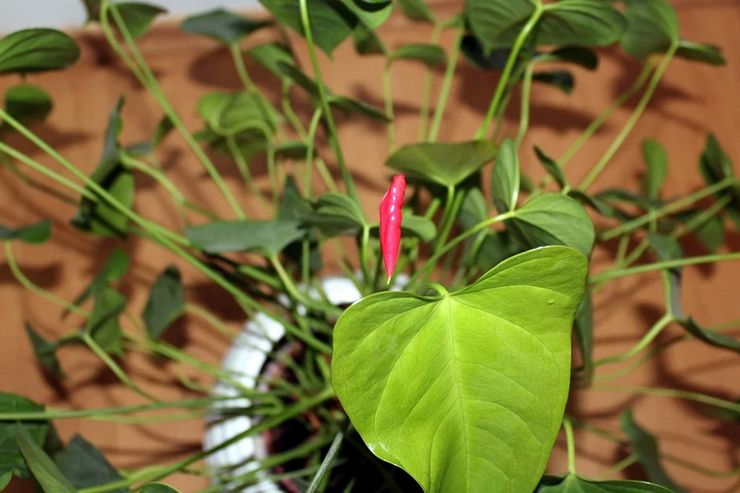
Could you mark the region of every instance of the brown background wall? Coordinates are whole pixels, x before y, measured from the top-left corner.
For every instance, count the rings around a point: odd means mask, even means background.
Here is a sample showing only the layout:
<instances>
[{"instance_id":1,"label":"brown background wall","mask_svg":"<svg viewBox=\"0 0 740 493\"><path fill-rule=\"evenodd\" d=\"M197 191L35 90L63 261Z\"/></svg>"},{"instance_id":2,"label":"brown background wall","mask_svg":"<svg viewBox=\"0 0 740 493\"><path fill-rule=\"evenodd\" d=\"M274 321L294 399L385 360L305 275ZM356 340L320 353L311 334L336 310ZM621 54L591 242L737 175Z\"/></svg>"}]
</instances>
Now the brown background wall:
<instances>
[{"instance_id":1,"label":"brown background wall","mask_svg":"<svg viewBox=\"0 0 740 493\"><path fill-rule=\"evenodd\" d=\"M707 132L713 131L735 162L740 162L740 140L736 138L740 103L740 1L730 0L676 2L685 38L721 45L729 64L723 69L678 60L672 64L650 110L596 186L621 185L636 189L642 167L638 143L647 136L667 144L671 165L667 196L683 193L702 187L696 164ZM107 115L121 93L126 95L123 142L134 142L149 135L161 115L154 104L100 42L100 36L93 28L78 33L84 56L70 71L28 77L54 95L55 109L48 123L41 127L39 133L78 166L91 171L98 159ZM62 386L47 378L32 363L31 351L22 327L26 319L46 335L57 336L75 327L74 316L60 322L59 309L17 287L4 261L0 259L0 305L3 315L0 351L0 390L20 393L56 408L90 408L140 402L85 351L73 348L62 350L61 360L68 377ZM75 297L116 242L91 242L66 225L75 208L22 185L7 169L0 170L0 216L3 224L24 224L43 218L55 218L54 240L44 246L16 246L16 254L25 272L39 284L68 299ZM647 427L664 437L661 445L670 453L722 471L739 466L738 427L712 421L693 404L656 397L628 399L624 394L583 391L571 402L571 410L590 417L609 428L616 429L615 413L629 406ZM525 148L535 143L557 157L584 126L637 76L638 67L616 50L605 50L597 74L577 70L577 87L569 97L550 87L535 86L532 108L532 131ZM239 85L226 53L207 40L184 36L165 23L143 40L144 52L190 128L200 128L194 108L198 98L209 89L237 89ZM120 468L151 465L154 456L170 458L198 448L202 425L197 421L136 427L114 423L67 421L58 423L64 439L79 431L104 450ZM737 356L688 341L673 348L626 381L646 385L670 385L736 399L740 367ZM617 353L632 344L660 314L660 283L657 274L619 281L597 295L597 357ZM124 247L137 261L122 289L129 298L132 313L139 313L149 284L166 262L174 261L184 270L190 296L219 313L236 329L240 322L238 310L199 276L158 247L133 239ZM737 287L740 263L727 263L720 266L686 269L684 301L686 310L707 326L740 318ZM351 167L358 173L363 196L370 212L388 176L382 164L386 154L383 128L356 117L342 122L342 137ZM466 66L453 87L449 112L442 128L441 140L469 139L479 122L497 78ZM382 106L380 87L381 59L356 57L348 44L338 50L333 64L323 59L329 85L338 93L358 96ZM228 215L227 209L177 136L168 137L162 157L171 176L187 195ZM399 63L393 72L400 143L416 139L416 119L421 83L418 66ZM196 319L188 319L178 327L178 344L210 361L218 362L228 341ZM171 366L135 356L126 365L144 387L169 399L185 396L172 375ZM579 472L596 475L622 455L611 443L585 433L579 436ZM632 108L628 104L573 162L569 175L577 182L609 143ZM173 206L142 178L135 207L146 216L178 227ZM670 463L667 470L691 491L737 491L737 479L708 479ZM396 17L383 29L390 47L407 40L427 41L428 29ZM554 474L566 470L560 442L550 468ZM535 178L542 174L533 156L525 153L522 164ZM182 476L174 482L186 491L195 491L203 483ZM18 146L43 162L50 162L28 145L17 140ZM250 65L259 82L274 86L274 80ZM740 235L729 236L728 248L740 250ZM594 270L599 271L607 252L596 252ZM514 132L516 108L513 103L508 131ZM0 90L16 82L11 76L2 78ZM237 184L236 174L226 171L230 183ZM689 253L702 254L700 247L691 244ZM668 334L681 332L673 326ZM259 35L247 44L260 42Z\"/></svg>"}]
</instances>

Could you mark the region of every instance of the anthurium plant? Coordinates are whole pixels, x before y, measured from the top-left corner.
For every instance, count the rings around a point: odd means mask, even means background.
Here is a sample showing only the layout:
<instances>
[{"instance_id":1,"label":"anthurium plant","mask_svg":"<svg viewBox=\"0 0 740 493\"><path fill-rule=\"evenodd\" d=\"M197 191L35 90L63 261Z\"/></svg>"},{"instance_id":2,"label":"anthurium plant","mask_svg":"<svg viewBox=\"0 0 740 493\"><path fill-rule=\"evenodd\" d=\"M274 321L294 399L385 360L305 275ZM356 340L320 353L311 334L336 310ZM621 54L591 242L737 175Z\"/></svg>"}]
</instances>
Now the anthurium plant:
<instances>
[{"instance_id":1,"label":"anthurium plant","mask_svg":"<svg viewBox=\"0 0 740 493\"><path fill-rule=\"evenodd\" d=\"M133 259L116 248L77 299L66 299L41 287L13 252L17 243L43 243L53 235L53 224L42 217L0 226L6 264L19 283L78 324L68 334L26 325L28 339L44 372L62 380L65 369L56 354L70 344L87 347L132 394L133 405L118 408L52 409L21 395L0 393L0 486L24 477L48 492L174 491L162 482L179 472L209 476L213 491L245 491L248 486L270 480L289 491L566 492L684 492L665 471L658 441L631 411L621 416L621 432L605 430L565 410L570 398L624 361L627 373L667 347L655 339L668 326L684 327L687 340L737 354L740 342L720 328L704 327L681 307L681 266L740 259L724 245L724 232L740 226L740 183L718 139L708 136L697 167L707 186L684 196L667 198L662 189L669 171L666 148L653 138L642 143L646 174L641 189L594 187L639 122L672 59L683 58L710 65L725 64L719 48L682 37L676 13L667 0L465 0L445 19L424 0L260 0L268 13L252 18L219 9L189 17L180 25L187 35L208 37L229 53L243 88L204 93L196 108L203 125L190 129L179 115L192 111L167 95L138 45L163 9L143 3L87 0L88 17L162 112L149 141L121 141L123 96L110 113L97 167L85 171L33 131L52 109L52 98L35 83L38 72L63 69L76 62L80 51L72 37L52 29L29 29L5 35L0 42L0 75L24 80L8 88L0 115L0 151L5 179L15 179L18 186L43 186L75 204L78 212L69 219L82 237L125 243L138 236L178 256L183 264L235 300L248 320L267 320L284 328L284 339L266 352L283 370L263 373L253 388L240 387L235 374L189 354L163 336L187 313L204 318L222 331L230 330L210 308L187 301L185 286L194 281L175 265L164 265L152 279L148 301L140 314L131 313L120 287ZM78 436L65 443L54 430L55 419L128 419L134 427L159 411L176 411L195 419L248 416L252 425L237 435L189 456L136 470L118 470L89 440ZM643 68L630 87L588 125L562 156L525 148L532 94L544 83L569 92L575 82L568 65L595 70L603 47L622 52ZM593 294L614 279L651 272L663 277L665 311L628 351L595 361ZM124 362L134 352L172 360L234 387L240 408L222 406L226 398L198 388L199 399L165 401L128 373ZM388 137L387 180L372 203L363 203L339 130L345 118L369 120ZM318 59L351 42L359 56L384 60L383 108L332 89ZM451 85L462 69L498 73L478 129L463 141L439 141L441 127L455 117L448 104ZM429 81L439 78L439 91L419 91L419 140L400 141L394 123L392 67L412 61ZM179 139L231 210L222 216L183 193L169 176L182 154L160 154L160 142ZM577 471L574 428L610 437L628 451L600 482ZM565 167L621 106L635 98L630 116L580 182L569 176ZM184 227L157 222L135 203L140 178L153 180L176 206ZM253 437L264 437L270 454L248 458L248 468L204 466L210 456ZM430 27L431 42L387 46L381 27L391 18L404 18ZM737 421L738 402L680 389L640 387L629 391L698 401ZM339 272L356 287L358 300L349 306L332 304L321 278ZM560 430L567 446L568 471L546 470ZM610 266L597 272L589 266L593 250L604 247L610 252ZM684 257L681 241L698 237L708 254ZM516 131L507 136L503 115L516 103L520 106ZM541 177L526 176L519 162L526 157L542 163ZM215 157L232 165L241 180L225 179ZM635 463L644 471L638 482L618 474ZM269 442L274 430L293 433L288 445ZM258 64L271 76L259 84L247 68ZM25 151L29 144L48 157L53 167ZM273 32L275 41L254 42L257 33ZM265 169L266 181L258 180L255 162ZM452 42L439 43L442 33L451 34ZM260 207L244 207L245 196Z\"/></svg>"}]
</instances>

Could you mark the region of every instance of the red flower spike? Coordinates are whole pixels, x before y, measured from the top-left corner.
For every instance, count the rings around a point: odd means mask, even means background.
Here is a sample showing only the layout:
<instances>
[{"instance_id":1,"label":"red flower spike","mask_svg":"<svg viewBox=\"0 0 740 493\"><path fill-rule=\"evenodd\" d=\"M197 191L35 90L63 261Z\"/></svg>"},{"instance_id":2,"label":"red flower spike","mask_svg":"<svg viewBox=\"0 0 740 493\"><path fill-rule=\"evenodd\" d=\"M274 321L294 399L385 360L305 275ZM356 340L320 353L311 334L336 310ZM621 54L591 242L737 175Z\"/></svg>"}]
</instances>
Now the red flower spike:
<instances>
[{"instance_id":1,"label":"red flower spike","mask_svg":"<svg viewBox=\"0 0 740 493\"><path fill-rule=\"evenodd\" d=\"M396 267L401 237L402 210L406 186L405 176L400 174L393 177L392 183L381 201L379 209L380 235L381 246L385 269L388 277L388 282L390 282Z\"/></svg>"}]
</instances>

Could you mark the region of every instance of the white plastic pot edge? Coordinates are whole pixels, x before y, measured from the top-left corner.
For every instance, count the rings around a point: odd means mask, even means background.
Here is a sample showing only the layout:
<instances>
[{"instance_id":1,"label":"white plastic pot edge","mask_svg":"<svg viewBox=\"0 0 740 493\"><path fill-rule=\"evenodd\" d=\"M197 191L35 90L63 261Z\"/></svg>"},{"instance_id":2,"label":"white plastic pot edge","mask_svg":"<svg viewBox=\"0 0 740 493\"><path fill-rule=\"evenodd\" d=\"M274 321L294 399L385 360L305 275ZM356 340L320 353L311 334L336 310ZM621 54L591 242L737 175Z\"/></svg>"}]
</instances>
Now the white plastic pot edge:
<instances>
[{"instance_id":1,"label":"white plastic pot edge","mask_svg":"<svg viewBox=\"0 0 740 493\"><path fill-rule=\"evenodd\" d=\"M272 348L285 335L284 326L263 314L258 314L253 320L246 322L226 354L221 367L232 375L234 380L244 387L255 387L261 371ZM266 448L261 435L256 435L239 441L207 457L206 463L215 476L219 470L227 470L234 477L248 473L256 468L258 464L254 459L267 456ZM246 431L254 424L252 418L245 416L236 416L216 421L216 415L208 425L203 440L204 451L214 447ZM322 285L328 299L334 305L350 304L360 299L361 295L357 288L349 279L342 277L329 277L322 280ZM243 488L241 493L278 493L282 491L278 485L267 478L268 474L264 471L256 475L261 479L257 484ZM211 395L217 397L239 397L239 390L230 384L218 380L213 389ZM251 404L248 398L239 398L214 402L214 409L245 408Z\"/></svg>"}]
</instances>

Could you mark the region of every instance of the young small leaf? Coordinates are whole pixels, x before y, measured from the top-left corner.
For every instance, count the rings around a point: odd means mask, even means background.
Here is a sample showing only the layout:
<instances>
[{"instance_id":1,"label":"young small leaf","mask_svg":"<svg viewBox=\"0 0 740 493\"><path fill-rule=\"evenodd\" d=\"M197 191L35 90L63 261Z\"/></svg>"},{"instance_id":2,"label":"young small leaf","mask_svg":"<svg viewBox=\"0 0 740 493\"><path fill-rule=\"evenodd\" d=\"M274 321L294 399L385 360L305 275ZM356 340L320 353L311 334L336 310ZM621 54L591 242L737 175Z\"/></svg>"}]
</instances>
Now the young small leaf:
<instances>
[{"instance_id":1,"label":"young small leaf","mask_svg":"<svg viewBox=\"0 0 740 493\"><path fill-rule=\"evenodd\" d=\"M19 31L9 34L0 41L0 73L26 73L62 69L72 64L78 59L80 52L75 42L67 35L57 30L42 28L33 28Z\"/></svg>"},{"instance_id":2,"label":"young small leaf","mask_svg":"<svg viewBox=\"0 0 740 493\"><path fill-rule=\"evenodd\" d=\"M562 189L569 186L565 174L559 164L553 159L546 154L543 150L536 146L534 148L537 159L543 166L547 172L556 182L560 187Z\"/></svg>"},{"instance_id":3,"label":"young small leaf","mask_svg":"<svg viewBox=\"0 0 740 493\"><path fill-rule=\"evenodd\" d=\"M621 417L621 425L622 429L629 437L633 452L637 455L639 463L643 466L648 477L651 481L667 488L675 493L685 493L686 490L678 486L670 479L660 463L660 455L658 443L654 436L641 427L634 419L632 411L628 410L623 413Z\"/></svg>"},{"instance_id":4,"label":"young small leaf","mask_svg":"<svg viewBox=\"0 0 740 493\"><path fill-rule=\"evenodd\" d=\"M209 253L221 253L243 251L255 251L266 256L276 255L291 243L300 239L305 235L298 221L282 219L259 221L238 220L234 221L222 221L188 227L185 234L193 246Z\"/></svg>"},{"instance_id":5,"label":"young small leaf","mask_svg":"<svg viewBox=\"0 0 740 493\"><path fill-rule=\"evenodd\" d=\"M209 37L226 45L230 45L238 43L244 38L250 34L264 27L271 25L273 22L264 20L258 21L247 18L219 8L189 17L185 19L181 27L184 32L201 35Z\"/></svg>"},{"instance_id":6,"label":"young small leaf","mask_svg":"<svg viewBox=\"0 0 740 493\"><path fill-rule=\"evenodd\" d=\"M445 186L456 186L496 157L497 147L489 141L470 141L457 143L423 143L408 145L401 148L388 158L386 165L391 168L410 175Z\"/></svg>"},{"instance_id":7,"label":"young small leaf","mask_svg":"<svg viewBox=\"0 0 740 493\"><path fill-rule=\"evenodd\" d=\"M697 61L717 66L725 65L726 61L721 52L720 47L714 45L692 42L685 40L679 40L679 47L676 53L678 57L689 60Z\"/></svg>"},{"instance_id":8,"label":"young small leaf","mask_svg":"<svg viewBox=\"0 0 740 493\"><path fill-rule=\"evenodd\" d=\"M29 323L25 323L25 328L33 349L34 353L42 367L53 375L59 377L63 376L59 362L56 355L57 344L47 340L37 333Z\"/></svg>"},{"instance_id":9,"label":"young small leaf","mask_svg":"<svg viewBox=\"0 0 740 493\"><path fill-rule=\"evenodd\" d=\"M589 256L593 246L595 235L593 224L583 208L578 202L567 196L557 193L546 193L531 198L515 211L515 216L510 222L513 227L526 241L531 247L547 245L566 245L575 248L585 255Z\"/></svg>"},{"instance_id":10,"label":"young small leaf","mask_svg":"<svg viewBox=\"0 0 740 493\"><path fill-rule=\"evenodd\" d=\"M261 44L250 48L247 52L252 58L265 68L277 76L283 78L287 78L287 76L280 67L281 64L290 66L295 64L293 55L289 48L282 44L273 42L271 43Z\"/></svg>"},{"instance_id":11,"label":"young small leaf","mask_svg":"<svg viewBox=\"0 0 740 493\"><path fill-rule=\"evenodd\" d=\"M33 475L40 485L45 493L76 493L75 488L59 469L51 459L31 436L22 424L16 425L16 439L20 450Z\"/></svg>"},{"instance_id":12,"label":"young small leaf","mask_svg":"<svg viewBox=\"0 0 740 493\"><path fill-rule=\"evenodd\" d=\"M168 266L160 275L153 285L142 315L149 336L153 339L159 339L169 326L173 323L184 313L185 307L184 295L180 272L175 266Z\"/></svg>"},{"instance_id":13,"label":"young small leaf","mask_svg":"<svg viewBox=\"0 0 740 493\"><path fill-rule=\"evenodd\" d=\"M647 172L644 182L644 189L649 198L653 199L657 199L668 174L668 158L665 148L658 142L652 139L645 139L642 144L642 150L643 158L647 167Z\"/></svg>"},{"instance_id":14,"label":"young small leaf","mask_svg":"<svg viewBox=\"0 0 740 493\"><path fill-rule=\"evenodd\" d=\"M37 244L46 242L51 237L51 222L48 220L44 220L32 225L16 228L10 228L0 225L0 240L16 240L30 244Z\"/></svg>"},{"instance_id":15,"label":"young small leaf","mask_svg":"<svg viewBox=\"0 0 740 493\"><path fill-rule=\"evenodd\" d=\"M509 138L505 138L501 144L491 176L491 187L494 203L498 211L502 213L512 210L516 208L518 196L520 188L520 170L518 152L515 142Z\"/></svg>"},{"instance_id":16,"label":"young small leaf","mask_svg":"<svg viewBox=\"0 0 740 493\"><path fill-rule=\"evenodd\" d=\"M121 3L116 3L115 7L118 11L130 35L134 38L139 38L147 32L157 15L166 13L166 9L158 6L139 2L123 2Z\"/></svg>"},{"instance_id":17,"label":"young small leaf","mask_svg":"<svg viewBox=\"0 0 740 493\"><path fill-rule=\"evenodd\" d=\"M5 110L15 119L26 125L33 124L45 120L52 108L52 102L48 93L38 86L24 83L8 88L5 93Z\"/></svg>"}]
</instances>

